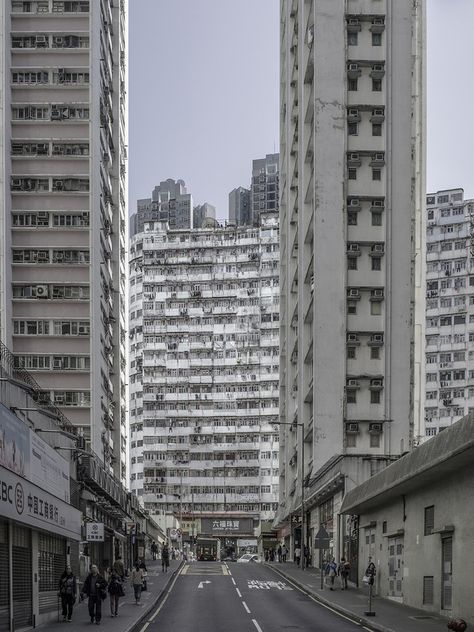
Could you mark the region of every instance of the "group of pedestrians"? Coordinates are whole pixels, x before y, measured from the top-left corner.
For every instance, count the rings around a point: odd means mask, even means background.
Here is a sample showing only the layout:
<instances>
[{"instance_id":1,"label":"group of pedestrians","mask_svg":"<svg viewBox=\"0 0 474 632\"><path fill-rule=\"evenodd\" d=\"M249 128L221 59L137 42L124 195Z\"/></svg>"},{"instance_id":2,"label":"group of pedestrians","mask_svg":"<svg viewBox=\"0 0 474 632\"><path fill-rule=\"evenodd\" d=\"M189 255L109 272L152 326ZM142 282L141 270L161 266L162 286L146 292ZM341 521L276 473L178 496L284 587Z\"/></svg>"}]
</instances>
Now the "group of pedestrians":
<instances>
[{"instance_id":1,"label":"group of pedestrians","mask_svg":"<svg viewBox=\"0 0 474 632\"><path fill-rule=\"evenodd\" d=\"M91 565L89 573L86 578L79 595L81 601L88 597L88 610L91 623L99 625L102 617L102 603L109 594L110 604L110 617L118 617L119 601L125 594L124 586L126 577L123 561L119 555L111 568L108 569L107 580L100 573L96 564ZM61 600L63 621L72 622L73 608L77 598L78 590L76 577L73 573L71 566L67 566L59 581L58 594ZM147 590L147 569L144 561L137 561L131 573L131 584L134 590L135 602L138 606L141 596L141 592Z\"/></svg>"},{"instance_id":2,"label":"group of pedestrians","mask_svg":"<svg viewBox=\"0 0 474 632\"><path fill-rule=\"evenodd\" d=\"M325 572L331 591L333 591L335 587L335 583L336 577L340 577L341 586L341 590L348 590L348 578L350 571L351 567L350 562L345 559L346 558L342 558L339 564L336 563L334 559L330 560L326 565Z\"/></svg>"}]
</instances>

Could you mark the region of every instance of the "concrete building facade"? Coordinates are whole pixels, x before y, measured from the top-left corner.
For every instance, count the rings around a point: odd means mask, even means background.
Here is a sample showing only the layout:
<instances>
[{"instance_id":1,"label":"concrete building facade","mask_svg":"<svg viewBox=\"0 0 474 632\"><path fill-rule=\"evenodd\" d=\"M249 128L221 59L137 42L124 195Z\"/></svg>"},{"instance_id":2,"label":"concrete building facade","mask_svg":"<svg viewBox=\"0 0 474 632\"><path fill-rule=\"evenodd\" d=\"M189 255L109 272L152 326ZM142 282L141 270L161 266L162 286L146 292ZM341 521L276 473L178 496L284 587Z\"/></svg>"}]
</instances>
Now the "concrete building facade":
<instances>
[{"instance_id":1,"label":"concrete building facade","mask_svg":"<svg viewBox=\"0 0 474 632\"><path fill-rule=\"evenodd\" d=\"M229 192L229 221L238 226L251 226L253 222L252 219L251 194L250 190L243 187L238 187Z\"/></svg>"},{"instance_id":2,"label":"concrete building facade","mask_svg":"<svg viewBox=\"0 0 474 632\"><path fill-rule=\"evenodd\" d=\"M338 516L344 493L411 448L422 424L424 300L424 103L424 3L405 0L349 0L345 3L332 1L281 0L281 12L280 281L280 328L281 350L280 377L280 423L299 424L297 433L291 426L280 426L280 504L276 524L291 546L302 538L296 517L301 511L303 482L306 507L304 541L312 548L317 528L323 524L331 537L328 554L337 557L350 545L350 532ZM304 439L304 450L300 450L301 431Z\"/></svg>"},{"instance_id":3,"label":"concrete building facade","mask_svg":"<svg viewBox=\"0 0 474 632\"><path fill-rule=\"evenodd\" d=\"M474 354L470 343L474 341L474 296L472 292L474 281L474 200L464 200L463 189L452 189L427 195L426 262L426 351L425 436L433 436L474 410Z\"/></svg>"},{"instance_id":4,"label":"concrete building facade","mask_svg":"<svg viewBox=\"0 0 474 632\"><path fill-rule=\"evenodd\" d=\"M252 165L251 196L251 208L252 218L254 225L278 224L279 199L279 154L267 154L265 158L253 160Z\"/></svg>"},{"instance_id":5,"label":"concrete building facade","mask_svg":"<svg viewBox=\"0 0 474 632\"><path fill-rule=\"evenodd\" d=\"M184 180L177 180L169 179L161 182L153 189L151 198L141 199L137 201L137 210L130 220L130 235L132 236L143 231L146 222L155 221L161 221L168 222L171 228L180 229L191 228L193 217L193 202L192 195L187 192Z\"/></svg>"},{"instance_id":6,"label":"concrete building facade","mask_svg":"<svg viewBox=\"0 0 474 632\"><path fill-rule=\"evenodd\" d=\"M472 464L474 453L473 416L469 415L441 434L431 439L346 495L341 511L349 524L355 525L359 544L359 565L357 577L360 582L370 560L376 565L376 594L404 604L449 617L462 617L469 625L474 623L474 609L471 590L474 555L472 530L473 508L471 501L474 479Z\"/></svg>"},{"instance_id":7,"label":"concrete building facade","mask_svg":"<svg viewBox=\"0 0 474 632\"><path fill-rule=\"evenodd\" d=\"M27 2L13 0L2 4L3 78L1 100L3 115L1 184L5 187L0 209L1 241L1 339L13 351L18 368L28 369L55 404L66 413L85 440L87 447L99 456L108 471L124 482L126 475L125 410L125 334L126 222L125 207L127 195L126 167L127 125L126 120L127 2L38 0Z\"/></svg>"},{"instance_id":8,"label":"concrete building facade","mask_svg":"<svg viewBox=\"0 0 474 632\"><path fill-rule=\"evenodd\" d=\"M203 228L207 220L211 221L216 220L216 207L206 202L201 205L195 206L193 209L193 228Z\"/></svg>"},{"instance_id":9,"label":"concrete building facade","mask_svg":"<svg viewBox=\"0 0 474 632\"><path fill-rule=\"evenodd\" d=\"M253 537L260 521L273 519L278 500L278 433L271 424L278 419L278 334L279 302L278 269L278 229L225 227L196 230L171 230L166 224L150 223L132 239L130 255L130 356L131 364L130 387L131 488L153 515L180 517L186 542L193 535L217 535L224 538L226 546L237 552L239 536Z\"/></svg>"}]
</instances>

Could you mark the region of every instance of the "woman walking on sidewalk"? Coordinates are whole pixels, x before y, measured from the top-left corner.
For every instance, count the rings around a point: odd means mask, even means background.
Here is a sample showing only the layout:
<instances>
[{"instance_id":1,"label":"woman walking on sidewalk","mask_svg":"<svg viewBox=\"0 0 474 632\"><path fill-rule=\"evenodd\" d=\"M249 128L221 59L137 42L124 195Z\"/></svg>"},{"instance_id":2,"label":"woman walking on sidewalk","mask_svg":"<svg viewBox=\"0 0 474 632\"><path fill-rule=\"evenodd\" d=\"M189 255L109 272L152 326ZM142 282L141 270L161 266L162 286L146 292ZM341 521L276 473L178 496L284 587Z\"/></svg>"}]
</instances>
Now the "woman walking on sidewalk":
<instances>
[{"instance_id":1,"label":"woman walking on sidewalk","mask_svg":"<svg viewBox=\"0 0 474 632\"><path fill-rule=\"evenodd\" d=\"M77 587L76 578L73 573L71 566L68 565L60 579L59 586L59 595L61 599L63 621L71 622L72 618L73 606L76 600Z\"/></svg>"},{"instance_id":2,"label":"woman walking on sidewalk","mask_svg":"<svg viewBox=\"0 0 474 632\"><path fill-rule=\"evenodd\" d=\"M122 579L116 571L112 569L110 573L110 577L108 586L108 590L110 598L110 607L111 617L118 617L119 600L121 596L124 596L124 591L122 581Z\"/></svg>"},{"instance_id":3,"label":"woman walking on sidewalk","mask_svg":"<svg viewBox=\"0 0 474 632\"><path fill-rule=\"evenodd\" d=\"M166 572L168 571L169 563L169 549L166 543L163 547L162 552L162 572Z\"/></svg>"},{"instance_id":4,"label":"woman walking on sidewalk","mask_svg":"<svg viewBox=\"0 0 474 632\"><path fill-rule=\"evenodd\" d=\"M131 583L134 589L135 601L136 605L138 605L141 597L142 588L143 584L143 572L137 561L131 575Z\"/></svg>"}]
</instances>

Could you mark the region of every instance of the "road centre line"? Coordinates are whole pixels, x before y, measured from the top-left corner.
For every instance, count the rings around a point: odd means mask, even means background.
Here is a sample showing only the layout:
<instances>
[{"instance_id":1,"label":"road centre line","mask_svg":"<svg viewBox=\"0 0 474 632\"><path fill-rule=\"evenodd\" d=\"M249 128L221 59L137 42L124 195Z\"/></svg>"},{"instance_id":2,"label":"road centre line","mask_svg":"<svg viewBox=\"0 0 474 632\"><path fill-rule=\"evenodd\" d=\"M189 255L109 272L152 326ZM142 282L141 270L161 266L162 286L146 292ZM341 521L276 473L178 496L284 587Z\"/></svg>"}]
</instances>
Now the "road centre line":
<instances>
[{"instance_id":1,"label":"road centre line","mask_svg":"<svg viewBox=\"0 0 474 632\"><path fill-rule=\"evenodd\" d=\"M236 591L239 597L242 598L242 595L239 589L237 588L236 587Z\"/></svg>"},{"instance_id":2,"label":"road centre line","mask_svg":"<svg viewBox=\"0 0 474 632\"><path fill-rule=\"evenodd\" d=\"M236 583L233 577L231 579L234 585L236 585Z\"/></svg>"},{"instance_id":3,"label":"road centre line","mask_svg":"<svg viewBox=\"0 0 474 632\"><path fill-rule=\"evenodd\" d=\"M287 577L281 573L273 567L272 568L273 571L278 574L282 577L290 584L295 587L298 591L304 594L317 604L332 612L338 616L354 624L358 625L363 628L369 632L374 632L374 630L370 628L363 626L356 618L352 619L339 612L333 608L325 604L313 596L301 587L294 583Z\"/></svg>"},{"instance_id":4,"label":"road centre line","mask_svg":"<svg viewBox=\"0 0 474 632\"><path fill-rule=\"evenodd\" d=\"M245 601L243 601L242 604L244 607L247 613L250 614L251 612L247 605Z\"/></svg>"},{"instance_id":5,"label":"road centre line","mask_svg":"<svg viewBox=\"0 0 474 632\"><path fill-rule=\"evenodd\" d=\"M263 632L257 621L254 619L252 619L252 621L254 624L258 632Z\"/></svg>"}]
</instances>

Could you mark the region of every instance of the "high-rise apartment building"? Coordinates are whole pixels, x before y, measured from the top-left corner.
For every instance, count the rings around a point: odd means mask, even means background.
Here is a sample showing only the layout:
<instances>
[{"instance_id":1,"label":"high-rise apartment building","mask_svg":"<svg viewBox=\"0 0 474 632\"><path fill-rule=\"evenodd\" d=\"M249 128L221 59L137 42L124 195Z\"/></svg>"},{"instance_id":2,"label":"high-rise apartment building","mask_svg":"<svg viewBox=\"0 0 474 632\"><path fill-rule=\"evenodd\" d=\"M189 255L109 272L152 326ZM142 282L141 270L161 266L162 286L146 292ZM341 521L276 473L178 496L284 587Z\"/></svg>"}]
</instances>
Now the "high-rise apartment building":
<instances>
[{"instance_id":1,"label":"high-rise apartment building","mask_svg":"<svg viewBox=\"0 0 474 632\"><path fill-rule=\"evenodd\" d=\"M474 410L474 352L470 343L474 341L474 297L471 290L474 285L474 200L464 200L463 189L451 189L427 195L426 262L426 380L425 403L425 437L433 436Z\"/></svg>"},{"instance_id":2,"label":"high-rise apartment building","mask_svg":"<svg viewBox=\"0 0 474 632\"><path fill-rule=\"evenodd\" d=\"M163 221L168 222L171 228L180 229L190 228L192 226L193 200L192 195L188 193L185 184L183 180L177 180L170 179L161 182L153 189L151 198L141 199L137 201L137 211L130 219L130 236L143 231L145 222L153 221Z\"/></svg>"},{"instance_id":3,"label":"high-rise apartment building","mask_svg":"<svg viewBox=\"0 0 474 632\"><path fill-rule=\"evenodd\" d=\"M193 209L193 228L201 228L206 224L206 220L210 220L212 224L214 219L216 220L216 207L206 202L201 205L195 206Z\"/></svg>"},{"instance_id":4,"label":"high-rise apartment building","mask_svg":"<svg viewBox=\"0 0 474 632\"><path fill-rule=\"evenodd\" d=\"M243 187L238 187L229 192L229 221L238 226L252 225L253 221L252 219L251 194L250 190Z\"/></svg>"},{"instance_id":5,"label":"high-rise apartment building","mask_svg":"<svg viewBox=\"0 0 474 632\"><path fill-rule=\"evenodd\" d=\"M4 192L0 209L1 305L1 340L13 351L17 366L28 370L48 395L82 433L88 449L94 451L117 478L126 480L125 408L125 328L126 226L125 205L127 196L126 165L127 128L126 123L126 0L112 1L9 0L3 3L2 51L4 55L1 103L3 118L1 155Z\"/></svg>"},{"instance_id":6,"label":"high-rise apartment building","mask_svg":"<svg viewBox=\"0 0 474 632\"><path fill-rule=\"evenodd\" d=\"M324 525L331 539L331 553L338 559L347 551L356 528L338 516L343 493L410 449L421 423L423 383L424 263L424 102L424 3L407 0L281 0L281 95L280 198L281 307L280 422L300 424L297 431L281 425L280 448L280 507L276 522L282 536L301 542L301 529L291 529L292 516L301 512L303 482L305 506L304 542L312 546L319 526ZM304 450L299 449L301 432L304 438Z\"/></svg>"},{"instance_id":7,"label":"high-rise apartment building","mask_svg":"<svg viewBox=\"0 0 474 632\"><path fill-rule=\"evenodd\" d=\"M279 200L279 153L274 154L267 154L265 158L253 160L252 167L251 194L251 212L254 225L267 224L265 223L278 224Z\"/></svg>"},{"instance_id":8,"label":"high-rise apartment building","mask_svg":"<svg viewBox=\"0 0 474 632\"><path fill-rule=\"evenodd\" d=\"M278 347L279 301L278 271L279 261L278 229L221 227L207 229L171 230L164 224L150 223L130 241L130 354L131 366L130 387L131 487L152 514L185 515L195 534L219 535L233 538L254 535L254 527L259 521L273 518L278 497L278 431L270 424L278 419ZM218 520L219 516L230 519L230 531L225 520ZM211 524L214 517L217 530Z\"/></svg>"}]
</instances>

